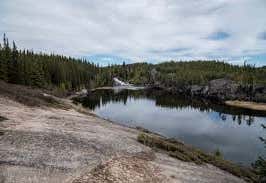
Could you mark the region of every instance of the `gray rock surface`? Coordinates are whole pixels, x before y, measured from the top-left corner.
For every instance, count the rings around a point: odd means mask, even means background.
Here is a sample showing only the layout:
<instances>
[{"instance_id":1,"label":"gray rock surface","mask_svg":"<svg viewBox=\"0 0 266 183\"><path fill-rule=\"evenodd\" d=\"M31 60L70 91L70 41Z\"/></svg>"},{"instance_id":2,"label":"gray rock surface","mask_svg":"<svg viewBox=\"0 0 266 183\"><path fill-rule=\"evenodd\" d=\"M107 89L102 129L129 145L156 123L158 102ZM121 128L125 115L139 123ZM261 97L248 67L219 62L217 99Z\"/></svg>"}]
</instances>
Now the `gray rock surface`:
<instances>
[{"instance_id":1,"label":"gray rock surface","mask_svg":"<svg viewBox=\"0 0 266 183\"><path fill-rule=\"evenodd\" d=\"M221 78L223 79L218 79L210 81L208 85L208 95L211 97L216 97L222 99L222 100L229 99L229 98L232 99L236 98L237 93L239 92L239 87L241 86L235 82L229 79Z\"/></svg>"},{"instance_id":2,"label":"gray rock surface","mask_svg":"<svg viewBox=\"0 0 266 183\"><path fill-rule=\"evenodd\" d=\"M29 107L0 96L0 115L8 119L0 122L0 130L4 132L0 137L0 182L11 183L68 183L73 182L78 183L101 182L129 182L141 183L142 182L186 182L190 183L203 182L219 182L223 183L232 182L244 182L244 181L230 174L210 165L197 165L193 163L182 162L176 159L171 158L165 154L156 153L151 149L137 142L138 130L124 127L109 122L92 115L81 113L73 109L62 109L43 107Z\"/></svg>"}]
</instances>

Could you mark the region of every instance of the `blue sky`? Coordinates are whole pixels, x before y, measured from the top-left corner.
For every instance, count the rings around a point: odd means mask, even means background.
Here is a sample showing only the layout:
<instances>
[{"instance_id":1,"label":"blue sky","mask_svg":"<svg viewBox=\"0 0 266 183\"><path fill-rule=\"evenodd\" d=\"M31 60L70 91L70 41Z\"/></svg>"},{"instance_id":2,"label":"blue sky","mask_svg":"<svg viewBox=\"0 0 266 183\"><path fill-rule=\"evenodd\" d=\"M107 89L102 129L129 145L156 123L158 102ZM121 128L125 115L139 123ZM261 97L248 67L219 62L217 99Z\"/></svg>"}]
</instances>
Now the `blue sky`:
<instances>
[{"instance_id":1,"label":"blue sky","mask_svg":"<svg viewBox=\"0 0 266 183\"><path fill-rule=\"evenodd\" d=\"M234 64L243 64L244 60L257 65L266 65L266 0L260 0L145 0L78 0L0 0L0 34L6 33L10 39L15 40L20 48L26 48L49 53L63 54L69 56L87 58L101 65L116 63L120 64L124 61L128 63L147 61L152 63L156 63L169 60L177 60L219 59Z\"/></svg>"},{"instance_id":2,"label":"blue sky","mask_svg":"<svg viewBox=\"0 0 266 183\"><path fill-rule=\"evenodd\" d=\"M230 37L230 34L226 32L220 31L216 31L218 32L215 32L211 34L210 34L208 38L211 40L224 40Z\"/></svg>"}]
</instances>

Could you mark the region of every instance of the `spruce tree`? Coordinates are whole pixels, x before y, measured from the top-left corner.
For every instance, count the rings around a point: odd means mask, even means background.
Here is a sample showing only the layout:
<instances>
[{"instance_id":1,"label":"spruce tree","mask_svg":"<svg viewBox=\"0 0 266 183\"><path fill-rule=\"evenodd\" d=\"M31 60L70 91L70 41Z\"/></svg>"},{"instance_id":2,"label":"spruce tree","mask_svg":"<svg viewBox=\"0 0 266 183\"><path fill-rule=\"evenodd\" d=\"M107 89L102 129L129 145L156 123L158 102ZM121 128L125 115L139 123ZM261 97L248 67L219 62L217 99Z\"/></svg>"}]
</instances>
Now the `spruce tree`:
<instances>
[{"instance_id":1,"label":"spruce tree","mask_svg":"<svg viewBox=\"0 0 266 183\"><path fill-rule=\"evenodd\" d=\"M8 76L8 80L10 83L14 83L18 84L20 83L19 72L18 54L17 48L15 42L13 42L13 46L11 55L11 59L9 63Z\"/></svg>"},{"instance_id":2,"label":"spruce tree","mask_svg":"<svg viewBox=\"0 0 266 183\"><path fill-rule=\"evenodd\" d=\"M0 79L6 81L8 81L8 47L7 49L8 45L8 41L7 43L6 35L4 33L3 42L3 47L1 49L1 53L0 57L1 55L0 66Z\"/></svg>"}]
</instances>

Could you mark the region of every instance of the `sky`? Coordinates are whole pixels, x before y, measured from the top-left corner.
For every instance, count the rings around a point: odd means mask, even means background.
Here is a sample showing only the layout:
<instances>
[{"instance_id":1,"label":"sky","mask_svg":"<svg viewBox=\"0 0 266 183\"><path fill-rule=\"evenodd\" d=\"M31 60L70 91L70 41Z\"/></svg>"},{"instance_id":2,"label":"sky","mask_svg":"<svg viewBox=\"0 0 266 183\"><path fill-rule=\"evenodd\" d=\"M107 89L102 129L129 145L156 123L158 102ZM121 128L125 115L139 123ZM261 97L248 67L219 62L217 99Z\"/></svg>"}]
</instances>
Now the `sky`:
<instances>
[{"instance_id":1,"label":"sky","mask_svg":"<svg viewBox=\"0 0 266 183\"><path fill-rule=\"evenodd\" d=\"M257 66L266 65L266 0L133 0L27 0L0 0L0 35L6 33L10 40L15 40L19 48L25 48L40 52L60 54L80 58L86 58L101 65L120 64L124 61L128 63L143 62L157 63L172 60L178 61L182 60L215 59L222 60L234 64L243 64L244 60L251 64L256 64Z\"/></svg>"}]
</instances>

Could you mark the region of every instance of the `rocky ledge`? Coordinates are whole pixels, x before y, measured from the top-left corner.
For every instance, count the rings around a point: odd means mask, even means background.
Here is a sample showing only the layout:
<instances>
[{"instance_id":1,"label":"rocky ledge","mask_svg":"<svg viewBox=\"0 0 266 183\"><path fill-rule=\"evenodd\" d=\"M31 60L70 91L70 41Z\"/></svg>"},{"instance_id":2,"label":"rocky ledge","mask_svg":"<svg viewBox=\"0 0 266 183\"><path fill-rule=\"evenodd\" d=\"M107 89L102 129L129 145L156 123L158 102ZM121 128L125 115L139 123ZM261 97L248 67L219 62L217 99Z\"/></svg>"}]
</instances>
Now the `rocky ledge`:
<instances>
[{"instance_id":1,"label":"rocky ledge","mask_svg":"<svg viewBox=\"0 0 266 183\"><path fill-rule=\"evenodd\" d=\"M256 85L242 85L230 79L226 78L220 78L222 79L218 79L212 80L205 85L197 85L179 86L168 88L167 88L157 85L156 88L162 88L173 93L184 94L189 95L193 97L199 97L213 100L217 102L223 102L227 100L240 100L247 101L262 102L266 102L266 86Z\"/></svg>"}]
</instances>

